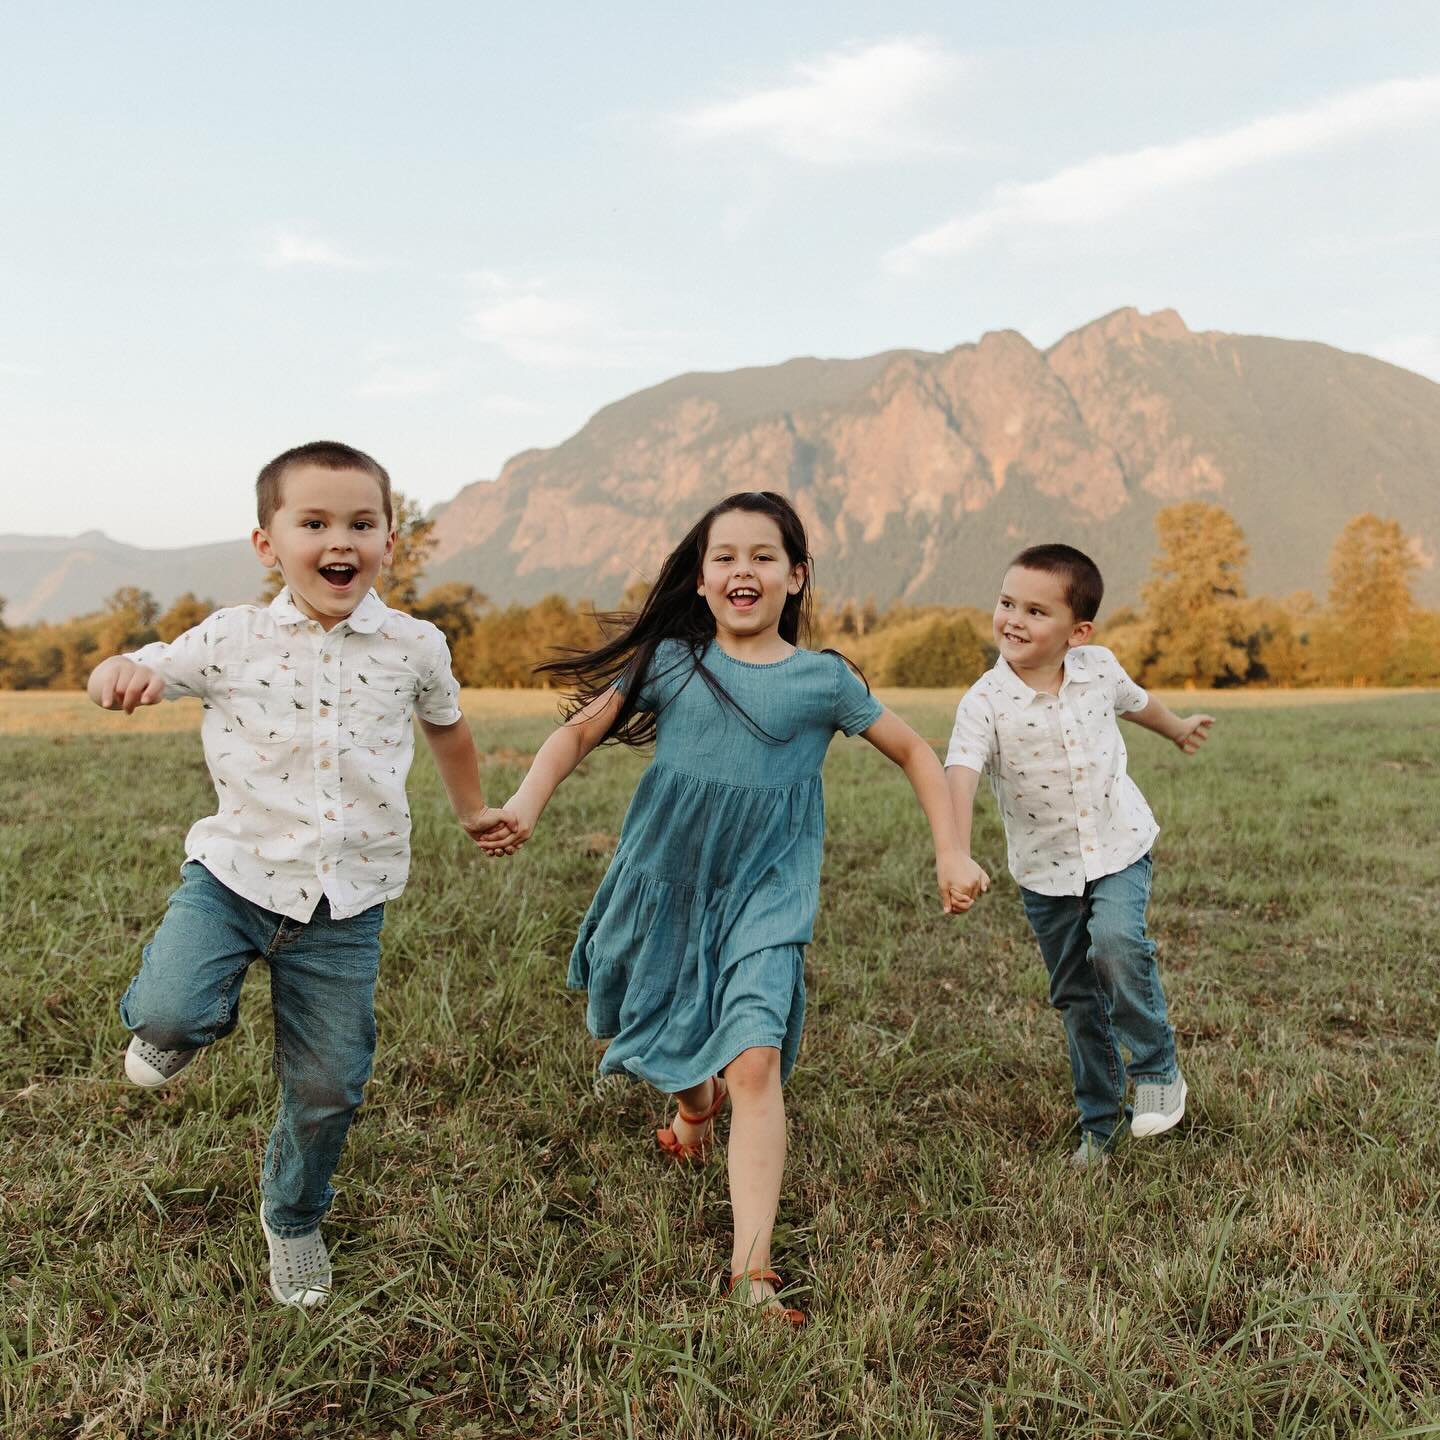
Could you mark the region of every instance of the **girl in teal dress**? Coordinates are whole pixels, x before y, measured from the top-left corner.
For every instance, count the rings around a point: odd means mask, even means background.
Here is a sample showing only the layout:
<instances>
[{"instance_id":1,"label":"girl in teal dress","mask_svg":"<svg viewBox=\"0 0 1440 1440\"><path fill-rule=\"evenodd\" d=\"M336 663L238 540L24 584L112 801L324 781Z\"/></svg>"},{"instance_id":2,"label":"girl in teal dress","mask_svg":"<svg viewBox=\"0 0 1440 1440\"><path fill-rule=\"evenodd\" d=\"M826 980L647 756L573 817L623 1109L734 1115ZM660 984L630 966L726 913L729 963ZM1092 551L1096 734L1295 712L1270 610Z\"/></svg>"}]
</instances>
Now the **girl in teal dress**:
<instances>
[{"instance_id":1,"label":"girl in teal dress","mask_svg":"<svg viewBox=\"0 0 1440 1440\"><path fill-rule=\"evenodd\" d=\"M588 992L588 1025L595 1037L609 1040L601 1072L635 1075L677 1098L677 1116L655 1135L662 1154L678 1161L703 1159L713 1145L714 1118L728 1100L733 1110L728 1153L734 1232L730 1285L775 1315L800 1324L804 1315L778 1301L769 1252L786 1149L782 1086L797 1056L805 1004L802 957L813 932L823 840L822 764L833 733L860 734L905 771L931 825L942 906L946 914L966 911L988 881L963 852L940 765L930 746L878 702L839 654L796 648L808 620L810 562L803 524L786 498L770 491L733 495L709 510L667 559L639 614L596 651L538 666L573 683L573 710L539 750L524 782L507 805L517 827L480 844L510 854L529 837L556 787L596 745L608 741L657 746L627 812L615 855L582 923L570 961L568 984Z\"/></svg>"}]
</instances>

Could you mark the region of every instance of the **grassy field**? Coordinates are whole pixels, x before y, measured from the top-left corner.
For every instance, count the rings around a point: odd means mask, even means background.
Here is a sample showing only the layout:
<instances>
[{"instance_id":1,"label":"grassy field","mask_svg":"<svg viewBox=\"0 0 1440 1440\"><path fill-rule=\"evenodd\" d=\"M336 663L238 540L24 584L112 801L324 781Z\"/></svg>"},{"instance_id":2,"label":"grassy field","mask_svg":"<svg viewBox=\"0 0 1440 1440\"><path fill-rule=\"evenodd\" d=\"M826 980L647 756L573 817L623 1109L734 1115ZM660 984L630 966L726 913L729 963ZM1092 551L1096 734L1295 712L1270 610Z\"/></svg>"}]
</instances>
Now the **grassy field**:
<instances>
[{"instance_id":1,"label":"grassy field","mask_svg":"<svg viewBox=\"0 0 1440 1440\"><path fill-rule=\"evenodd\" d=\"M376 1077L343 1165L329 1233L341 1289L315 1316L278 1310L265 1292L255 1184L274 1099L263 966L251 976L240 1029L166 1094L141 1093L117 1078L125 1038L113 1007L175 880L185 826L212 801L189 708L165 707L181 733L154 733L72 703L73 727L34 697L0 698L0 965L3 1314L0 1421L6 1436L851 1436L893 1440L959 1436L1318 1437L1440 1435L1440 1008L1440 696L1355 697L1344 706L1284 695L1227 705L1205 754L1189 762L1150 736L1128 730L1133 767L1161 822L1152 919L1191 1090L1191 1115L1173 1136L1126 1145L1100 1177L1075 1177L1065 1050L985 795L976 845L997 881L973 915L949 922L936 913L925 828L902 777L861 741L836 740L827 772L830 826L804 1053L787 1092L792 1134L776 1259L813 1317L793 1338L716 1299L728 1242L723 1163L685 1174L659 1164L649 1134L666 1107L639 1085L596 1096L582 999L563 990L564 961L644 758L604 751L563 788L525 855L487 865L449 821L427 757L415 765L415 881L387 917ZM545 730L550 699L523 694L471 699L491 792L502 799ZM946 735L950 696L889 697L928 737Z\"/></svg>"}]
</instances>

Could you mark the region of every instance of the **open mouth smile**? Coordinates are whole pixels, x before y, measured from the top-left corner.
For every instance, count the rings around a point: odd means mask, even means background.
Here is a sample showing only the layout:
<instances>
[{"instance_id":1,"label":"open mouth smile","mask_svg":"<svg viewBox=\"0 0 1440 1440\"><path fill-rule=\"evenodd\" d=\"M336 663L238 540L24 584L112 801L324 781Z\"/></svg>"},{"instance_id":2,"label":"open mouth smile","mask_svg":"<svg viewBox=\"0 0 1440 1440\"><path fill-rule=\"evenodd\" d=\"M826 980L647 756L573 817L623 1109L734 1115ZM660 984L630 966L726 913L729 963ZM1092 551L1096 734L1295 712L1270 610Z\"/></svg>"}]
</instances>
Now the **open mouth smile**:
<instances>
[{"instance_id":1,"label":"open mouth smile","mask_svg":"<svg viewBox=\"0 0 1440 1440\"><path fill-rule=\"evenodd\" d=\"M761 597L757 590L747 587L741 587L727 593L726 599L734 607L741 610L749 610L756 605Z\"/></svg>"},{"instance_id":2,"label":"open mouth smile","mask_svg":"<svg viewBox=\"0 0 1440 1440\"><path fill-rule=\"evenodd\" d=\"M319 573L333 589L344 589L352 582L357 572L357 567L346 564L334 564L320 567Z\"/></svg>"}]
</instances>

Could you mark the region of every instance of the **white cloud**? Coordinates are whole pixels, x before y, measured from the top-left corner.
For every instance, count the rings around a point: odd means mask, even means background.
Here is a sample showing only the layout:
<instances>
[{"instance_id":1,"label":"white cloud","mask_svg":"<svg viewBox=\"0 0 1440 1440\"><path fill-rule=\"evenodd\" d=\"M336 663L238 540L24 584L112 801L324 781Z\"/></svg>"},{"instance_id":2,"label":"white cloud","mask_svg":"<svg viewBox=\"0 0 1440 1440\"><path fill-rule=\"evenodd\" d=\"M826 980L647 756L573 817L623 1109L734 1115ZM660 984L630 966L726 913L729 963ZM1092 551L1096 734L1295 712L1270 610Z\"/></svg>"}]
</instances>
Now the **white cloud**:
<instances>
[{"instance_id":1,"label":"white cloud","mask_svg":"<svg viewBox=\"0 0 1440 1440\"><path fill-rule=\"evenodd\" d=\"M544 280L513 280L490 270L467 277L476 299L470 314L470 330L477 339L496 346L519 363L540 368L624 368L634 363L633 346L646 337L617 325L605 310L586 300L554 295Z\"/></svg>"},{"instance_id":2,"label":"white cloud","mask_svg":"<svg viewBox=\"0 0 1440 1440\"><path fill-rule=\"evenodd\" d=\"M887 268L903 274L923 260L968 252L1009 231L1040 226L1061 227L1091 223L1114 216L1159 193L1210 181L1239 169L1379 133L1400 130L1440 114L1440 75L1391 81L1344 93L1307 108L1266 116L1225 132L1086 160L1040 181L1000 185L985 206L917 236L886 255Z\"/></svg>"},{"instance_id":3,"label":"white cloud","mask_svg":"<svg viewBox=\"0 0 1440 1440\"><path fill-rule=\"evenodd\" d=\"M699 106L675 117L682 136L709 141L735 139L760 143L789 158L820 165L879 160L907 154L953 153L962 148L945 136L936 112L937 105L953 94L966 62L931 40L898 38L864 47L839 50L796 65L790 82L727 100Z\"/></svg>"},{"instance_id":4,"label":"white cloud","mask_svg":"<svg viewBox=\"0 0 1440 1440\"><path fill-rule=\"evenodd\" d=\"M1371 353L1391 363L1440 382L1440 335L1420 333L1391 337L1371 347Z\"/></svg>"},{"instance_id":5,"label":"white cloud","mask_svg":"<svg viewBox=\"0 0 1440 1440\"><path fill-rule=\"evenodd\" d=\"M313 234L301 229L282 227L273 232L261 254L261 263L271 269L309 267L354 272L372 271L381 267L381 262L352 255Z\"/></svg>"}]
</instances>

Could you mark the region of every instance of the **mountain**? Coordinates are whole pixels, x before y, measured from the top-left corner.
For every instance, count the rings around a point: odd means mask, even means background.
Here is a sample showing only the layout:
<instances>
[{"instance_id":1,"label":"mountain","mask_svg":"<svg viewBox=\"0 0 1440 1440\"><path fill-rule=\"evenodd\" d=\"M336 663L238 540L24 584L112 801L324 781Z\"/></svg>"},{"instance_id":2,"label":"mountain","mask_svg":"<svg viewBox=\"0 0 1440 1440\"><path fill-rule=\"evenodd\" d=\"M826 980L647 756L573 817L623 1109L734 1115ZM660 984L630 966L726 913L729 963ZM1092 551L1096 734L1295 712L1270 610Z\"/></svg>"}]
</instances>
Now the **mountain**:
<instances>
[{"instance_id":1,"label":"mountain","mask_svg":"<svg viewBox=\"0 0 1440 1440\"><path fill-rule=\"evenodd\" d=\"M678 377L609 405L560 446L515 455L494 482L475 482L435 512L437 543L427 579L470 581L500 604L555 592L613 604L631 577L652 577L670 546L713 501L734 490L779 489L792 496L809 526L819 588L827 599L989 604L1006 558L1023 544L1062 539L1093 553L1107 577L1108 607L1136 597L1153 554L1155 513L1190 497L1222 504L1236 516L1252 548L1247 580L1252 593L1326 592L1328 552L1346 519L1366 510L1397 519L1416 540L1423 565L1414 588L1422 604L1440 604L1440 385L1389 364L1315 343L1189 330L1175 311L1120 310L1086 325L1043 352L1012 330L940 353L903 349L856 360L798 359L774 366ZM225 604L255 597L263 578L246 540L177 552L136 550L92 533L73 540L0 538L0 587L10 624L95 610L121 584L148 588L164 606L187 589Z\"/></svg>"},{"instance_id":2,"label":"mountain","mask_svg":"<svg viewBox=\"0 0 1440 1440\"><path fill-rule=\"evenodd\" d=\"M264 584L264 573L247 538L186 549L153 550L124 545L92 530L77 537L46 537L0 536L0 594L5 597L3 620L12 626L65 618L101 609L105 598L126 585L149 590L164 607L187 590L222 604L255 599Z\"/></svg>"},{"instance_id":3,"label":"mountain","mask_svg":"<svg viewBox=\"0 0 1440 1440\"><path fill-rule=\"evenodd\" d=\"M652 576L668 548L713 500L738 489L778 489L791 495L808 523L820 589L828 597L989 605L1006 556L1027 543L1063 539L1093 553L1106 575L1112 603L1136 597L1154 552L1154 516L1163 506L1191 498L1222 503L1236 516L1252 547L1247 577L1252 593L1325 592L1328 553L1346 519L1368 509L1397 519L1418 541L1423 564L1415 591L1424 604L1440 604L1440 385L1386 363L1314 343L1189 330L1176 312L1123 309L1090 323L1042 352L1015 331L998 331L940 354L905 349L857 360L796 359L774 367L682 376L618 401L557 448L524 452L509 461L496 481L468 485L438 516L431 579L468 579L494 598L532 600L550 591L614 602L631 576Z\"/></svg>"}]
</instances>

